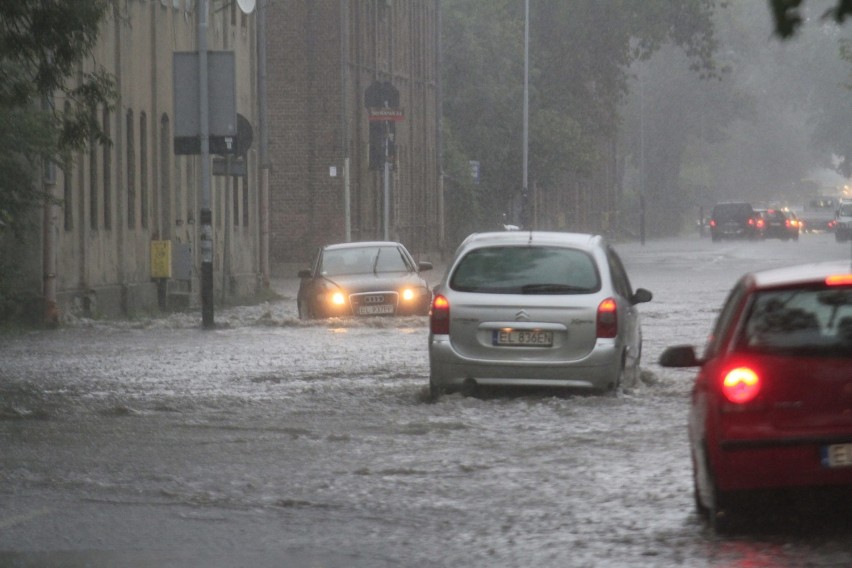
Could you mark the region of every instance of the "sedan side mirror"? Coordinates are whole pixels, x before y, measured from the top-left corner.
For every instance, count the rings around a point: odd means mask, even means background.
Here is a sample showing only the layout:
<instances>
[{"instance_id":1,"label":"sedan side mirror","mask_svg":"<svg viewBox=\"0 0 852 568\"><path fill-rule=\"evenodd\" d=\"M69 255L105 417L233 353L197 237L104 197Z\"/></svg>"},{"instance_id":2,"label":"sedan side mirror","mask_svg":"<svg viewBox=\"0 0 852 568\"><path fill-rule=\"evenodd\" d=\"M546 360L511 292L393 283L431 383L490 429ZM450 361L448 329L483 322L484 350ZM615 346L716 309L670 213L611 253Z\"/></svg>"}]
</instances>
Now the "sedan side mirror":
<instances>
[{"instance_id":1,"label":"sedan side mirror","mask_svg":"<svg viewBox=\"0 0 852 568\"><path fill-rule=\"evenodd\" d=\"M660 366L667 367L673 367L677 368L701 366L702 362L697 357L694 347L690 345L679 345L666 348L661 355L659 361Z\"/></svg>"},{"instance_id":2,"label":"sedan side mirror","mask_svg":"<svg viewBox=\"0 0 852 568\"><path fill-rule=\"evenodd\" d=\"M418 263L418 267L419 271L426 271L434 269L433 268L433 264L430 262L426 261L422 261Z\"/></svg>"},{"instance_id":3,"label":"sedan side mirror","mask_svg":"<svg viewBox=\"0 0 852 568\"><path fill-rule=\"evenodd\" d=\"M298 277L303 279L307 278L311 278L312 274L311 270L307 269L303 269L298 272Z\"/></svg>"},{"instance_id":4,"label":"sedan side mirror","mask_svg":"<svg viewBox=\"0 0 852 568\"><path fill-rule=\"evenodd\" d=\"M643 288L638 288L635 292L630 299L631 303L634 305L641 303L645 303L651 301L653 297L651 292Z\"/></svg>"}]
</instances>

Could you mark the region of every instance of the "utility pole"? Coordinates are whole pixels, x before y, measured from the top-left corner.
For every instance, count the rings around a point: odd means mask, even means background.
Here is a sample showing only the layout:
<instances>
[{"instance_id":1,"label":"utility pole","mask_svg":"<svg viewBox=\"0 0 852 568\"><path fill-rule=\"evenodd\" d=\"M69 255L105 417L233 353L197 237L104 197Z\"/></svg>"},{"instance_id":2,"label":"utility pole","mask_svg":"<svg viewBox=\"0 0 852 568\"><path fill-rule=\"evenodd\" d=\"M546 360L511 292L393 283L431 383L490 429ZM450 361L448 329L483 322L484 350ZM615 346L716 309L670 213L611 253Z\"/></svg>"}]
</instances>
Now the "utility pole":
<instances>
[{"instance_id":1,"label":"utility pole","mask_svg":"<svg viewBox=\"0 0 852 568\"><path fill-rule=\"evenodd\" d=\"M529 81L529 0L525 0L524 55L524 71L523 124L523 168L522 191L522 222L519 224L525 229L533 229L524 225L530 224L530 219L528 189L528 140L529 136L528 132L529 114L529 89L528 85Z\"/></svg>"},{"instance_id":2,"label":"utility pole","mask_svg":"<svg viewBox=\"0 0 852 568\"><path fill-rule=\"evenodd\" d=\"M208 16L208 0L199 0L198 27L198 58L199 82L200 138L201 195L202 201L200 214L201 232L200 239L201 261L201 291L202 325L204 329L214 328L213 265L213 244L211 198L211 187L209 133L208 71L207 42Z\"/></svg>"}]
</instances>

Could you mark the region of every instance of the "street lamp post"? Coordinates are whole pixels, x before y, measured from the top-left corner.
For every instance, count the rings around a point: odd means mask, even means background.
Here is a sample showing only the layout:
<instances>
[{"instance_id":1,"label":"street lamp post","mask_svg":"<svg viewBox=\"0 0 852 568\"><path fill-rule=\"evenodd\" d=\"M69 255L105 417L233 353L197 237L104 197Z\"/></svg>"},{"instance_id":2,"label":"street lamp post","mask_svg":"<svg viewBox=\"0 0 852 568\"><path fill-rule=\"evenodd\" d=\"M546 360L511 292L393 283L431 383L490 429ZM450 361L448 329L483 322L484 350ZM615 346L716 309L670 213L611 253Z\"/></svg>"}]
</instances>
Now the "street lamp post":
<instances>
[{"instance_id":1,"label":"street lamp post","mask_svg":"<svg viewBox=\"0 0 852 568\"><path fill-rule=\"evenodd\" d=\"M524 42L524 79L523 112L523 166L522 189L522 222L520 223L525 229L530 222L530 218L528 188L528 140L529 136L528 132L529 114L529 51L529 0L525 0L525 19Z\"/></svg>"}]
</instances>

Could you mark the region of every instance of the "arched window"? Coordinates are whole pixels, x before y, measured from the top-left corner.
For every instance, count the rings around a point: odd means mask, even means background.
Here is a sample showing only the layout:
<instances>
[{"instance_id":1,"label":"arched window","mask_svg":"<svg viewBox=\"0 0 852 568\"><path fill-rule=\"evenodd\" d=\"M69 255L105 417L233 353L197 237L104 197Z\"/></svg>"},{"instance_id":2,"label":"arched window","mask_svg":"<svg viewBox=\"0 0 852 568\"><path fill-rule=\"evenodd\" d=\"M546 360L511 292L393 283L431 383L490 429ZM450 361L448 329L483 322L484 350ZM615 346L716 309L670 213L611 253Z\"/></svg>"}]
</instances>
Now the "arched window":
<instances>
[{"instance_id":1,"label":"arched window","mask_svg":"<svg viewBox=\"0 0 852 568\"><path fill-rule=\"evenodd\" d=\"M112 175L111 144L105 143L102 146L103 208L104 229L111 229L111 213ZM109 110L105 108L102 112L102 128L105 135L111 139L111 120Z\"/></svg>"},{"instance_id":2,"label":"arched window","mask_svg":"<svg viewBox=\"0 0 852 568\"><path fill-rule=\"evenodd\" d=\"M134 137L135 130L132 110L128 110L126 116L126 173L127 177L126 181L127 185L127 227L131 229L135 228L136 222L136 167Z\"/></svg>"},{"instance_id":3,"label":"arched window","mask_svg":"<svg viewBox=\"0 0 852 568\"><path fill-rule=\"evenodd\" d=\"M140 113L139 121L140 139L140 175L139 184L141 209L140 214L141 227L148 228L149 207L148 202L148 151L147 128L147 116L144 111Z\"/></svg>"}]
</instances>

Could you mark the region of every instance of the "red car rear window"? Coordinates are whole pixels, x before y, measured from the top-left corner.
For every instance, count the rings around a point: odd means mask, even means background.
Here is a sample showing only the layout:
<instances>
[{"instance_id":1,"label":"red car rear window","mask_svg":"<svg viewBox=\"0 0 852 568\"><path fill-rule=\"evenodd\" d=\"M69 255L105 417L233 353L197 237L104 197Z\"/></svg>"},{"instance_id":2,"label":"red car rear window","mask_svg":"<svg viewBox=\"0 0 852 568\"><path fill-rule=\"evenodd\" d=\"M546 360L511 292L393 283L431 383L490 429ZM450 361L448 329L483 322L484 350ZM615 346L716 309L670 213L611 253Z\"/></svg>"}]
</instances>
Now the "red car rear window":
<instances>
[{"instance_id":1,"label":"red car rear window","mask_svg":"<svg viewBox=\"0 0 852 568\"><path fill-rule=\"evenodd\" d=\"M794 355L822 355L834 357L852 358L852 287L820 287L762 291L754 294L738 344L740 348L751 352L782 353Z\"/></svg>"}]
</instances>

